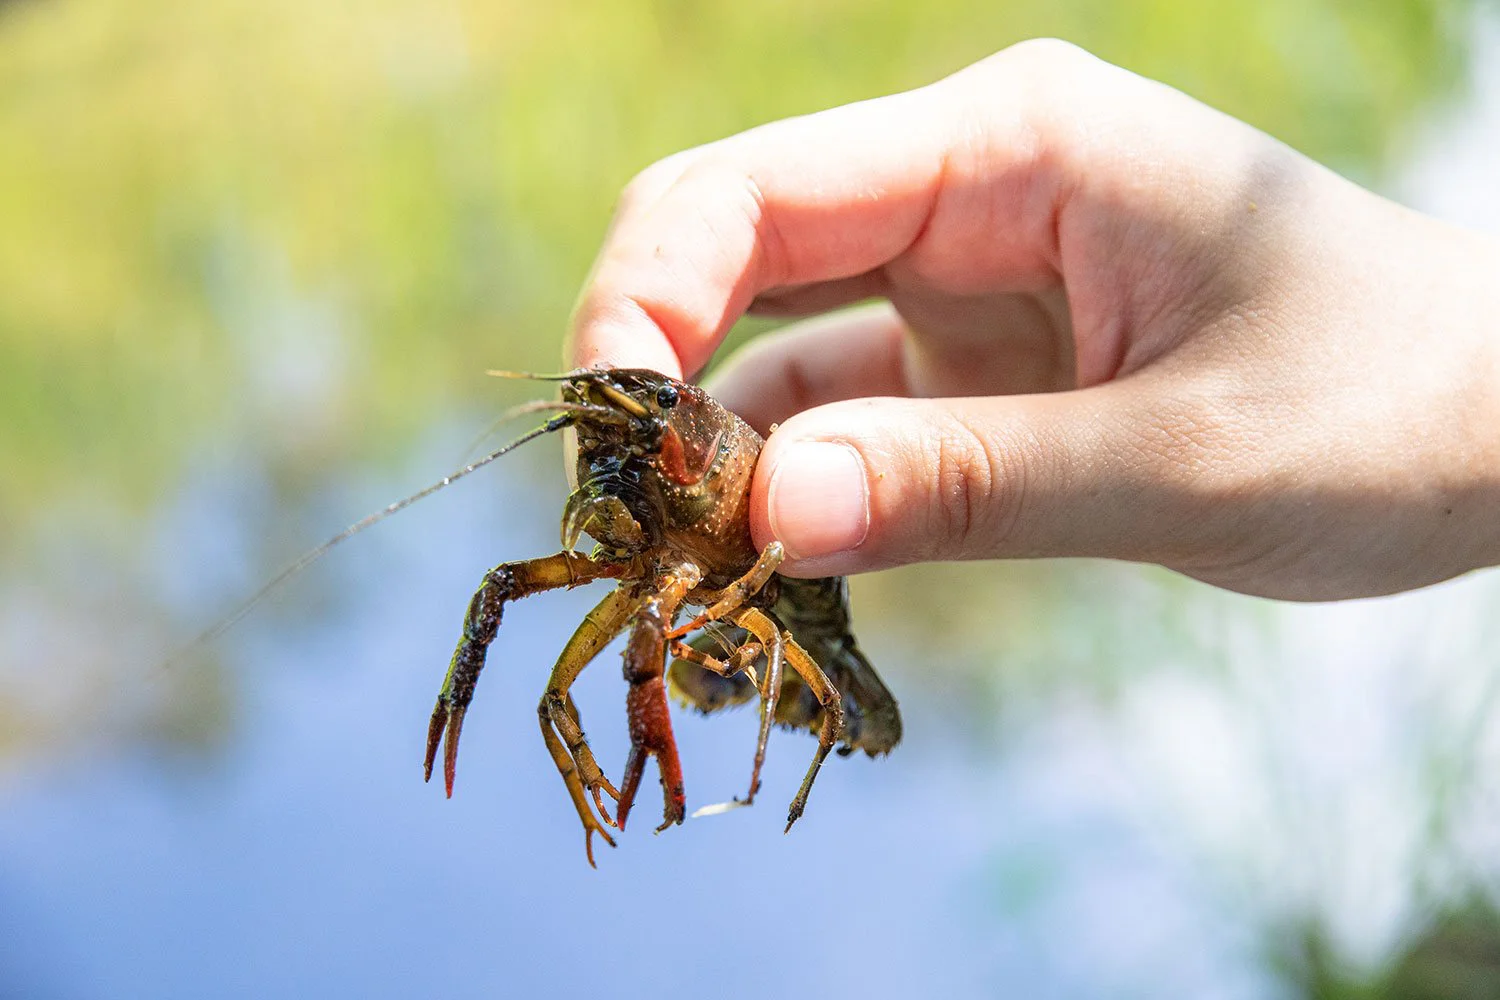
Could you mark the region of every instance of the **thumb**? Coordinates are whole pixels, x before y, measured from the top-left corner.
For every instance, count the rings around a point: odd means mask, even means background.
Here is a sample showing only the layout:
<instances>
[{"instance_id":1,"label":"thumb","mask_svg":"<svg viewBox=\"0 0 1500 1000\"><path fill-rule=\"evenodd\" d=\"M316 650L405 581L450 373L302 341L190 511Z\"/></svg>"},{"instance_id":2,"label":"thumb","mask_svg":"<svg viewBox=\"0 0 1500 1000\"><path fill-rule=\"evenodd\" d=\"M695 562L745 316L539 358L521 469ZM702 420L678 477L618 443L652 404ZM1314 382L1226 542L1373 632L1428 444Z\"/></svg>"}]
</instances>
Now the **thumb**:
<instances>
[{"instance_id":1,"label":"thumb","mask_svg":"<svg viewBox=\"0 0 1500 1000\"><path fill-rule=\"evenodd\" d=\"M757 468L752 495L752 526L758 546L779 539L789 556L782 570L796 576L841 575L919 561L1032 556L1099 556L1171 563L1187 561L1203 536L1204 489L1203 454L1191 421L1173 422L1134 405L1141 388L1118 381L1081 391L1042 395L943 399L859 399L821 406L795 415L770 436Z\"/></svg>"}]
</instances>

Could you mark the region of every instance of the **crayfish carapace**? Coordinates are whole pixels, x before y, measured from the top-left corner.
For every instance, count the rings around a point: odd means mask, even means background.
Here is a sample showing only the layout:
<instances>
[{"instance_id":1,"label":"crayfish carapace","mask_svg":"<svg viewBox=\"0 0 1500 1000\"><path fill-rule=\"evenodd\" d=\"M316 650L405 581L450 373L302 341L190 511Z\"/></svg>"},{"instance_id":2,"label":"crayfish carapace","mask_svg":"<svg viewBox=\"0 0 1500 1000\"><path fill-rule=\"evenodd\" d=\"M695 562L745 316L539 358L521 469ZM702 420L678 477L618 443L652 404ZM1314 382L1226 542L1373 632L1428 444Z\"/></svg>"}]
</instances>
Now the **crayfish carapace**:
<instances>
[{"instance_id":1,"label":"crayfish carapace","mask_svg":"<svg viewBox=\"0 0 1500 1000\"><path fill-rule=\"evenodd\" d=\"M668 694L707 713L760 696L760 722L748 792L739 805L754 799L772 722L817 732L818 748L788 812L787 830L801 816L814 780L829 751L885 753L901 739L897 704L857 647L850 631L843 579L796 580L775 573L784 553L778 542L756 551L747 514L751 479L763 442L757 432L700 388L645 369L584 369L556 376L526 376L561 382L562 402L533 405L561 411L534 435L571 426L577 435L577 487L567 500L561 523L562 551L550 556L502 564L487 572L467 611L462 633L431 718L424 766L429 780L441 746L446 793L451 796L462 724L507 602L544 591L609 579L620 583L587 615L559 655L537 709L541 733L585 830L589 863L595 831L614 846L606 825L624 829L649 756L656 758L665 797L663 829L684 819L684 783L668 709ZM588 664L617 636L629 631L623 658L630 748L619 789L605 777L586 740L569 688ZM585 533L598 543L588 556L574 550ZM678 618L689 607L703 609L679 625ZM613 819L605 808L605 795L617 802Z\"/></svg>"}]
</instances>

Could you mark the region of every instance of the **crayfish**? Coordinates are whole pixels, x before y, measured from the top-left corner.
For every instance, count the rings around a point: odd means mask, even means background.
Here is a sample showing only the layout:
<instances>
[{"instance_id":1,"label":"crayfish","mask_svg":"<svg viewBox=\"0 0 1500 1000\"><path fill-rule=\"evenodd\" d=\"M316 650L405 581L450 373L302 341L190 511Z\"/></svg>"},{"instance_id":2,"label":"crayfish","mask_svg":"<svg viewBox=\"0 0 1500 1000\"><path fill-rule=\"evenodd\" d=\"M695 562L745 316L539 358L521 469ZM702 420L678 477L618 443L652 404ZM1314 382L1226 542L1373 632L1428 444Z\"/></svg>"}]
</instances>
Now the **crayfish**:
<instances>
[{"instance_id":1,"label":"crayfish","mask_svg":"<svg viewBox=\"0 0 1500 1000\"><path fill-rule=\"evenodd\" d=\"M452 796L459 739L466 714L507 603L537 593L611 579L620 584L586 615L553 667L537 711L543 738L584 827L587 858L593 866L592 834L615 846L606 826L624 829L649 758L656 758L665 800L662 830L685 819L684 782L668 709L668 694L706 714L759 697L760 724L746 797L698 811L698 816L753 802L772 724L816 732L818 748L788 812L787 831L801 817L817 773L835 744L842 756L862 748L872 757L892 750L903 731L897 704L850 634L847 591L843 578L794 579L776 573L785 553L777 542L757 552L751 537L748 512L751 478L764 441L756 431L700 388L645 369L581 369L553 377L498 371L490 374L561 382L562 400L528 403L510 413L557 411L545 424L439 481L360 520L297 560L178 654L178 658L221 635L294 575L347 539L542 435L570 427L577 436L577 487L568 498L561 521L562 551L550 556L500 564L486 573L467 610L462 633L429 722L423 773L429 781L441 748L445 791ZM619 789L606 778L587 743L570 689L584 668L614 639L629 630L623 662L630 749ZM575 550L584 534L598 543L587 556ZM680 625L677 619L688 607L702 609ZM617 803L614 818L606 811L605 795Z\"/></svg>"},{"instance_id":2,"label":"crayfish","mask_svg":"<svg viewBox=\"0 0 1500 1000\"><path fill-rule=\"evenodd\" d=\"M861 748L872 756L890 751L902 736L898 706L851 636L844 579L797 580L776 574L784 552L776 541L757 551L751 538L748 509L752 473L763 443L757 432L700 388L645 369L583 369L556 376L494 373L560 381L563 399L531 406L562 411L523 440L570 426L577 435L577 487L567 499L561 522L562 551L550 556L500 564L486 573L470 605L429 725L424 772L429 780L441 746L446 793L451 797L462 724L507 603L540 592L610 579L620 583L585 616L553 667L537 709L542 736L584 828L587 858L593 866L592 834L615 846L606 826L624 829L650 756L656 759L664 794L664 816L658 832L685 819L685 789L668 707L668 694L706 713L760 696L759 728L748 791L743 798L699 813L754 801L772 722L817 733L817 750L788 811L787 830L801 817L818 771L836 743L842 756ZM604 775L587 742L570 689L585 667L617 636L629 632L623 656L630 749L618 789ZM583 534L598 543L587 556L576 551ZM606 811L605 795L616 802L614 818ZM702 609L679 624L686 608Z\"/></svg>"}]
</instances>

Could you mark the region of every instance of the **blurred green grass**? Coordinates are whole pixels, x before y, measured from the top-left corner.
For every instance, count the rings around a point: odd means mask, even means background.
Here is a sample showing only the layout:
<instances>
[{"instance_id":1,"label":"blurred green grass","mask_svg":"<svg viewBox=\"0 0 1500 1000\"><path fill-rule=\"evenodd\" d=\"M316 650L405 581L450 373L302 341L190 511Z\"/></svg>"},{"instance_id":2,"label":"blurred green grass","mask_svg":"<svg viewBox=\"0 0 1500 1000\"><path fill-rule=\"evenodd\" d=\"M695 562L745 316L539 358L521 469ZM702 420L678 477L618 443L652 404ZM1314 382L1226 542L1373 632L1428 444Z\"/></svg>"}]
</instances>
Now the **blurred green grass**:
<instances>
[{"instance_id":1,"label":"blurred green grass","mask_svg":"<svg viewBox=\"0 0 1500 1000\"><path fill-rule=\"evenodd\" d=\"M263 442L271 465L287 473L399 453L437 413L482 402L495 388L477 375L487 365L554 367L568 311L623 183L655 158L768 120L922 84L1027 36L1060 35L1242 117L1314 156L1369 180L1403 143L1418 112L1453 93L1464 74L1468 4L1454 0L1272 0L1207 4L1145 0L1020 0L1010 3L823 0L742 4L633 0L605 4L351 2L34 2L0 5L0 455L4 461L0 547L64 497L140 510L169 490L190 458L226 435Z\"/></svg>"}]
</instances>

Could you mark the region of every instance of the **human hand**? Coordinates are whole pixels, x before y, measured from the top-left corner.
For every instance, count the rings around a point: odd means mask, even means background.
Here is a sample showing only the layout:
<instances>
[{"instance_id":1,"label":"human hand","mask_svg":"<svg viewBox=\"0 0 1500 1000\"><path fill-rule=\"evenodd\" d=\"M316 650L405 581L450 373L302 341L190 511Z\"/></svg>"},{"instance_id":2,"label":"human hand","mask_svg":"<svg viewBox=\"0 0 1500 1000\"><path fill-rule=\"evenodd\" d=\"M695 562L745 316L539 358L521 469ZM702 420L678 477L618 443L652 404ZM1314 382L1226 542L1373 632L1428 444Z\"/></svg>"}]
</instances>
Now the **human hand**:
<instances>
[{"instance_id":1,"label":"human hand","mask_svg":"<svg viewBox=\"0 0 1500 1000\"><path fill-rule=\"evenodd\" d=\"M783 541L790 575L844 574L921 560L1094 555L1156 563L1233 590L1291 599L1336 599L1406 590L1500 561L1500 250L1370 194L1236 120L1063 44L1049 41L1020 44L927 88L776 123L671 157L647 169L628 187L573 321L573 361L654 368L673 375L699 371L742 313L813 314L874 297L887 303L806 320L749 344L715 379L716 394L769 436L751 498L756 542Z\"/></svg>"}]
</instances>

